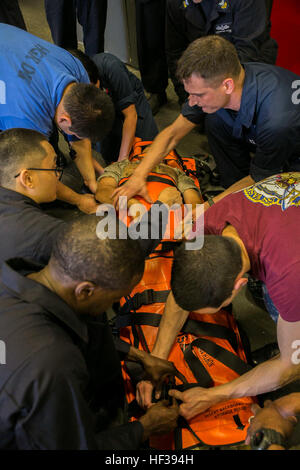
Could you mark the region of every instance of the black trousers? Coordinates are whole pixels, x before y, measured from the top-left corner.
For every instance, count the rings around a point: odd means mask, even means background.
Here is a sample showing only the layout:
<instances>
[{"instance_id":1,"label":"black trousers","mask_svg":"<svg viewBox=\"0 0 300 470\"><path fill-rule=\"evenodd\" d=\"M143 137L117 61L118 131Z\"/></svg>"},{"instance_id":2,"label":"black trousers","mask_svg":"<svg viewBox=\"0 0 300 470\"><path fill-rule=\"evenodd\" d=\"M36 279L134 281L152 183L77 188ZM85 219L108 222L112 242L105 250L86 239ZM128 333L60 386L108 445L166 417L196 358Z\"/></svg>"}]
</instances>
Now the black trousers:
<instances>
[{"instance_id":1,"label":"black trousers","mask_svg":"<svg viewBox=\"0 0 300 470\"><path fill-rule=\"evenodd\" d=\"M107 0L45 0L45 7L47 19L51 32L53 40L55 44L66 49L77 49L77 40L76 17L83 29L83 39L85 51L89 56L91 56L104 51L104 39L107 11Z\"/></svg>"},{"instance_id":2,"label":"black trousers","mask_svg":"<svg viewBox=\"0 0 300 470\"><path fill-rule=\"evenodd\" d=\"M22 29L26 30L26 27L23 16L18 3L18 0L1 0L0 5L0 23L4 23L12 25Z\"/></svg>"},{"instance_id":3,"label":"black trousers","mask_svg":"<svg viewBox=\"0 0 300 470\"><path fill-rule=\"evenodd\" d=\"M210 149L215 161L220 178L220 182L223 187L227 188L241 179L249 175L251 158L250 151L255 151L255 147L249 144L243 139L236 139L232 137L232 127L227 124L219 117L215 114L207 114L205 120L205 129Z\"/></svg>"},{"instance_id":4,"label":"black trousers","mask_svg":"<svg viewBox=\"0 0 300 470\"><path fill-rule=\"evenodd\" d=\"M150 93L159 93L164 92L168 85L168 68L165 53L165 0L136 0L136 19L137 47L139 68L144 89Z\"/></svg>"}]
</instances>

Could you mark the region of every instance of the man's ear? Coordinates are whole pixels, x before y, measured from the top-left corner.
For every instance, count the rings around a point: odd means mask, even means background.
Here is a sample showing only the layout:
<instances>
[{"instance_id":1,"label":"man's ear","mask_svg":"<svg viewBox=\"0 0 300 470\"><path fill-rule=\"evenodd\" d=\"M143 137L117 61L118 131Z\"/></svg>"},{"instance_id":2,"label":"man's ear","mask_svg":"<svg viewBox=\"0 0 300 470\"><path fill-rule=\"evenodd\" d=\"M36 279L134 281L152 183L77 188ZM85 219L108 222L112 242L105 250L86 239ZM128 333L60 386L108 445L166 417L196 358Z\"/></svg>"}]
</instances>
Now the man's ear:
<instances>
[{"instance_id":1,"label":"man's ear","mask_svg":"<svg viewBox=\"0 0 300 470\"><path fill-rule=\"evenodd\" d=\"M34 186L34 181L32 175L29 170L24 169L24 170L21 171L19 177L19 182L24 188L29 189L34 189L35 185Z\"/></svg>"},{"instance_id":2,"label":"man's ear","mask_svg":"<svg viewBox=\"0 0 300 470\"><path fill-rule=\"evenodd\" d=\"M64 111L65 112L60 113L57 117L57 123L60 128L61 124L64 128L73 126L72 125L72 122L69 114Z\"/></svg>"},{"instance_id":3,"label":"man's ear","mask_svg":"<svg viewBox=\"0 0 300 470\"><path fill-rule=\"evenodd\" d=\"M223 85L225 90L225 93L229 95L234 91L235 87L234 80L232 78L228 78L223 81Z\"/></svg>"},{"instance_id":4,"label":"man's ear","mask_svg":"<svg viewBox=\"0 0 300 470\"><path fill-rule=\"evenodd\" d=\"M84 281L78 284L77 284L74 290L74 293L77 300L82 302L87 300L93 295L96 288L96 287L92 282L86 281Z\"/></svg>"}]
</instances>

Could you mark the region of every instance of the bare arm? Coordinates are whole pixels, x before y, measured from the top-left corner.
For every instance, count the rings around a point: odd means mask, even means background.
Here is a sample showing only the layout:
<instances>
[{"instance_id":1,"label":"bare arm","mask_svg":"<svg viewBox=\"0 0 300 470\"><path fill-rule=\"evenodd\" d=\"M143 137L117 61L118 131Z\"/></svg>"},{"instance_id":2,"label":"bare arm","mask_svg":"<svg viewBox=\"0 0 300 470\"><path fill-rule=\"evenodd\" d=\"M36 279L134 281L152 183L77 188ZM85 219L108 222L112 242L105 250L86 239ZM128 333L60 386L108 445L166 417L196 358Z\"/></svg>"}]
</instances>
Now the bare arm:
<instances>
[{"instance_id":1,"label":"bare arm","mask_svg":"<svg viewBox=\"0 0 300 470\"><path fill-rule=\"evenodd\" d=\"M294 358L295 351L292 346L296 340L300 338L300 322L286 322L279 316L277 328L277 338L280 351L280 355L259 365L237 379L226 384L209 389L195 388L182 393L172 390L170 394L183 401L181 407L181 413L185 418L189 419L204 411L212 405L229 399L250 396L254 396L278 389L300 377L300 365L295 363Z\"/></svg>"},{"instance_id":2,"label":"bare arm","mask_svg":"<svg viewBox=\"0 0 300 470\"><path fill-rule=\"evenodd\" d=\"M88 186L92 193L95 193L97 185L96 181L94 165L92 155L91 143L89 139L84 139L72 142L71 143L71 147L75 150L76 154L75 163L77 167L85 182L86 186Z\"/></svg>"},{"instance_id":3,"label":"bare arm","mask_svg":"<svg viewBox=\"0 0 300 470\"><path fill-rule=\"evenodd\" d=\"M126 183L121 187L116 189L114 193L115 204L120 196L127 196L128 199L138 194L144 197L146 200L151 201L146 188L146 179L148 174L154 166L161 162L166 155L173 149L174 149L180 140L192 130L196 126L191 122L189 121L181 115L169 126L162 131L155 139L152 144L147 150L146 156Z\"/></svg>"},{"instance_id":4,"label":"bare arm","mask_svg":"<svg viewBox=\"0 0 300 470\"><path fill-rule=\"evenodd\" d=\"M57 198L72 205L76 206L83 212L89 214L96 213L98 205L99 205L92 194L79 194L75 192L70 188L58 181L57 190Z\"/></svg>"},{"instance_id":5,"label":"bare arm","mask_svg":"<svg viewBox=\"0 0 300 470\"><path fill-rule=\"evenodd\" d=\"M134 104L133 104L122 110L124 118L123 126L122 131L122 138L119 155L118 160L119 161L126 159L129 155L134 141L136 129L137 120L137 116L136 109Z\"/></svg>"},{"instance_id":6,"label":"bare arm","mask_svg":"<svg viewBox=\"0 0 300 470\"><path fill-rule=\"evenodd\" d=\"M241 190L245 188L254 184L255 184L255 182L250 175L240 180L232 185L224 191L213 198L214 203L215 203L221 200L225 197L230 194ZM209 204L205 202L205 210L209 208Z\"/></svg>"},{"instance_id":7,"label":"bare arm","mask_svg":"<svg viewBox=\"0 0 300 470\"><path fill-rule=\"evenodd\" d=\"M188 316L189 312L182 309L177 305L171 291L166 302L165 309L161 320L156 339L154 347L151 354L155 356L163 359L167 359L177 336Z\"/></svg>"}]
</instances>

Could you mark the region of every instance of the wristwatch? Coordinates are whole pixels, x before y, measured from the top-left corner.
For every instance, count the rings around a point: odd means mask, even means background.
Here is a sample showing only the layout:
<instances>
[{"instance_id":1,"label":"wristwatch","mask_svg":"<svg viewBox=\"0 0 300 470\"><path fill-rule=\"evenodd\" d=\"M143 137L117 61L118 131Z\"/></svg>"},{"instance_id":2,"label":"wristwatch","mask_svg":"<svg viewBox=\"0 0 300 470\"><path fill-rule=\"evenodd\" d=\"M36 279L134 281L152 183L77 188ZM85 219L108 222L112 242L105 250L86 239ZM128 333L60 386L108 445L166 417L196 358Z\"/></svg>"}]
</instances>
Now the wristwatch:
<instances>
[{"instance_id":1,"label":"wristwatch","mask_svg":"<svg viewBox=\"0 0 300 470\"><path fill-rule=\"evenodd\" d=\"M285 448L288 446L286 440L282 434L272 429L265 428L261 428L254 433L251 437L250 441L250 445L252 450L264 450L268 449L272 445L279 445Z\"/></svg>"},{"instance_id":2,"label":"wristwatch","mask_svg":"<svg viewBox=\"0 0 300 470\"><path fill-rule=\"evenodd\" d=\"M212 197L208 196L206 197L207 199L207 201L210 207L211 206L214 204L214 201Z\"/></svg>"}]
</instances>

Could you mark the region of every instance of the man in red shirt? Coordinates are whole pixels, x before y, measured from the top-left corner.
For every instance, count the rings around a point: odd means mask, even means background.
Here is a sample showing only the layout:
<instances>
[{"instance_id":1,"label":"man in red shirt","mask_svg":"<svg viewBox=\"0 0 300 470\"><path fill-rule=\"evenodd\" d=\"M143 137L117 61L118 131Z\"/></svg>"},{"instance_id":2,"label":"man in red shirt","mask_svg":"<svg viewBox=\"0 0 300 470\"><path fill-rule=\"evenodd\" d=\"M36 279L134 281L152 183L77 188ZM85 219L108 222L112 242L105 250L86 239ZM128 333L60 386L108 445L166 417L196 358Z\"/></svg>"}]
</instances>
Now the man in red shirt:
<instances>
[{"instance_id":1,"label":"man in red shirt","mask_svg":"<svg viewBox=\"0 0 300 470\"><path fill-rule=\"evenodd\" d=\"M247 284L246 272L263 282L266 306L272 317L277 323L277 338L280 354L272 359L260 364L237 379L224 385L208 389L196 387L182 393L174 389L169 394L183 401L180 407L181 413L186 419L190 419L215 404L229 399L246 396L254 396L278 389L300 377L300 311L299 307L300 247L300 173L285 173L272 176L241 191L229 195L208 209L204 215L204 243L202 249L186 250L184 243L176 252L172 273L172 292L169 297L152 354L159 357L167 357L177 335L191 310L200 313L213 313L230 304L241 288ZM150 401L149 392L145 384L139 388L140 402L145 406L149 406Z\"/></svg>"}]
</instances>

